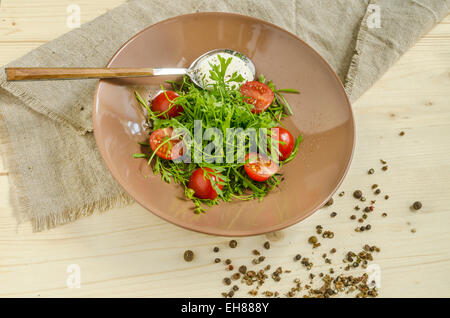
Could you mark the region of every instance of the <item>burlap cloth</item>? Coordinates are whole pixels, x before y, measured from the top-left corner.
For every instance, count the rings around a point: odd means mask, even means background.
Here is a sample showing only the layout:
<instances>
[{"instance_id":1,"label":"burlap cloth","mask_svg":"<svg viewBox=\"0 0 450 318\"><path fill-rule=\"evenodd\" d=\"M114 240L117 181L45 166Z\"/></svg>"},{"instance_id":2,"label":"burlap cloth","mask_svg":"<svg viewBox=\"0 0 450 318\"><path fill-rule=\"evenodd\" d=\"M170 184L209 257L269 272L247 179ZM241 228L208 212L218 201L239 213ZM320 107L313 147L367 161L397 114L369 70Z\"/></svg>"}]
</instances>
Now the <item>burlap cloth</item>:
<instances>
[{"instance_id":1,"label":"burlap cloth","mask_svg":"<svg viewBox=\"0 0 450 318\"><path fill-rule=\"evenodd\" d=\"M156 22L177 15L202 11L214 11L233 12L264 19L296 34L319 52L332 66L344 84L352 102L367 89L420 37L449 12L450 0L393 0L365 1L349 0L345 1L307 0L228 0L224 1L198 0L131 0L106 14L36 49L7 66L85 67L104 66L119 47L138 31ZM83 215L130 203L132 200L113 179L103 163L95 144L92 132L91 109L96 80L30 82L5 82L5 73L1 70L0 81L0 134L11 186L11 199L19 222L31 221L36 232L72 221ZM376 12L379 8L381 28L376 28Z\"/></svg>"}]
</instances>

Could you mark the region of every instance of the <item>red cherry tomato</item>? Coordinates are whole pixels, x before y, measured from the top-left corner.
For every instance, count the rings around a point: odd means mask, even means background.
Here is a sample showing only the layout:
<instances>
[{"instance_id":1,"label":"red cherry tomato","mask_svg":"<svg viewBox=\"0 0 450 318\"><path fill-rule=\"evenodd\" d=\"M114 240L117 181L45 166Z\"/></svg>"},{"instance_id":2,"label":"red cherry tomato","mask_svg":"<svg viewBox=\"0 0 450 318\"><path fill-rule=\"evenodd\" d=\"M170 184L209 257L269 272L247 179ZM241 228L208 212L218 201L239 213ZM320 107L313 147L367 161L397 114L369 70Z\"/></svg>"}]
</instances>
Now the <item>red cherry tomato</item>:
<instances>
[{"instance_id":1,"label":"red cherry tomato","mask_svg":"<svg viewBox=\"0 0 450 318\"><path fill-rule=\"evenodd\" d=\"M272 131L272 137L273 139L278 141L278 149L280 153L279 156L279 160L283 161L287 159L291 154L294 148L295 140L291 133L286 129L282 127L276 127L270 131Z\"/></svg>"},{"instance_id":2,"label":"red cherry tomato","mask_svg":"<svg viewBox=\"0 0 450 318\"><path fill-rule=\"evenodd\" d=\"M262 182L267 180L278 171L278 165L273 161L269 158L260 154L250 153L245 157L245 161L248 162L244 166L245 170L247 174L251 179L255 181Z\"/></svg>"},{"instance_id":3,"label":"red cherry tomato","mask_svg":"<svg viewBox=\"0 0 450 318\"><path fill-rule=\"evenodd\" d=\"M163 116L170 118L175 117L182 113L183 109L181 105L177 105L170 102L173 101L180 96L176 92L172 91L166 91L160 93L153 99L151 109L155 112L160 113L167 112Z\"/></svg>"},{"instance_id":4,"label":"red cherry tomato","mask_svg":"<svg viewBox=\"0 0 450 318\"><path fill-rule=\"evenodd\" d=\"M201 199L215 199L218 195L216 191L212 185L211 180L213 180L221 191L223 189L223 185L217 183L218 180L223 181L220 177L220 173L216 173L216 175L212 174L214 170L210 168L196 168L191 175L188 187L194 190L194 196Z\"/></svg>"},{"instance_id":5,"label":"red cherry tomato","mask_svg":"<svg viewBox=\"0 0 450 318\"><path fill-rule=\"evenodd\" d=\"M174 139L169 139L172 138L173 129L169 127L168 128L160 129L155 130L151 135L149 141L151 147L158 157L165 159L172 160L170 159L175 159L183 155L183 148L178 145L182 140L178 138ZM161 144L166 141L167 143Z\"/></svg>"},{"instance_id":6,"label":"red cherry tomato","mask_svg":"<svg viewBox=\"0 0 450 318\"><path fill-rule=\"evenodd\" d=\"M247 97L243 100L247 103L255 106L252 110L253 113L260 113L267 109L271 104L274 98L274 93L269 86L265 84L258 81L251 81L243 84L240 89L241 94Z\"/></svg>"}]
</instances>

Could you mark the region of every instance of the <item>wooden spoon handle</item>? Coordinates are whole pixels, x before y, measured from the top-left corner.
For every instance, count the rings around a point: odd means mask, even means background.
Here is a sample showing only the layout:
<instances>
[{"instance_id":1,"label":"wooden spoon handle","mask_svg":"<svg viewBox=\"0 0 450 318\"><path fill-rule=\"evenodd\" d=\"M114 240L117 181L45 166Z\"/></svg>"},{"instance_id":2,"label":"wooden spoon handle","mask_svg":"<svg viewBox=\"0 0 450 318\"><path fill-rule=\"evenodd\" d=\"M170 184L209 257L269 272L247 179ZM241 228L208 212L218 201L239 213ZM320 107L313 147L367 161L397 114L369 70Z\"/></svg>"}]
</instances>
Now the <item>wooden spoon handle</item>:
<instances>
[{"instance_id":1,"label":"wooden spoon handle","mask_svg":"<svg viewBox=\"0 0 450 318\"><path fill-rule=\"evenodd\" d=\"M153 68L6 68L7 81L34 80L57 79L76 79L99 78L135 77L146 76L154 76Z\"/></svg>"}]
</instances>

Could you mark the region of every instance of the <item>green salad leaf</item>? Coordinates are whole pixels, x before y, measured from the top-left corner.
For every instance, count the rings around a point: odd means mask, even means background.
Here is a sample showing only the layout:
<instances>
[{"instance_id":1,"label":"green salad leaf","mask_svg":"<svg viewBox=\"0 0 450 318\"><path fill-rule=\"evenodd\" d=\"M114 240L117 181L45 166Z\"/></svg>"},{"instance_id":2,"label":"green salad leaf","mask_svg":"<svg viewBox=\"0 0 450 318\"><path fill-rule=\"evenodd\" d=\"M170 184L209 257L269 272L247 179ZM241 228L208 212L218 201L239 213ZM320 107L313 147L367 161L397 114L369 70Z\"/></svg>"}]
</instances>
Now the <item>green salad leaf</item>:
<instances>
[{"instance_id":1,"label":"green salad leaf","mask_svg":"<svg viewBox=\"0 0 450 318\"><path fill-rule=\"evenodd\" d=\"M135 92L136 99L145 108L152 131L163 128L171 127L189 132L190 136L194 136L194 119L202 122L202 132L209 128L217 128L225 137L228 128L245 129L254 128L257 132L260 127L268 129L282 125L282 119L288 115L292 115L293 111L283 93L300 93L293 89L276 89L272 81L267 81L263 75L259 76L259 81L266 84L273 90L275 97L272 103L266 111L256 114L251 112L253 105L245 103L245 99L238 89L230 88L226 83L233 82L239 83L245 80L239 73L233 73L229 79L225 79L226 70L232 59L225 59L219 56L219 64L211 65L210 78L216 82L206 90L199 88L186 76L179 82L167 81L179 95L176 99L176 104L183 106L183 112L174 118L166 118L165 113L157 113L153 112L145 99ZM193 145L190 149L194 158L196 150L200 149L204 160L200 163L189 163L166 160L156 156L149 146L148 141L138 143L148 151L144 153L133 154L133 158L146 158L155 175L159 174L164 182L174 182L184 186L186 198L191 200L195 203L194 213L205 213L205 206L211 206L217 204L221 201L262 199L280 183L280 173L275 174L265 182L256 182L249 178L244 169L244 162L228 162L223 148L212 154L203 151L212 140L202 140L200 144L196 144L195 138L192 138ZM193 171L198 168L210 168L221 175L219 184L224 186L221 191L216 182L211 182L219 196L213 200L207 200L196 198L193 190L188 187L190 177ZM249 139L244 139L244 148L239 148L238 143L230 142L224 137L224 147L230 145L236 158L243 151L248 154L250 147ZM302 138L301 134L296 140L294 150L286 160L279 163L280 167L294 159L298 152ZM270 133L267 137L267 145L271 142ZM258 138L258 148L262 141ZM210 174L205 174L212 181ZM176 105L172 101L171 108Z\"/></svg>"}]
</instances>

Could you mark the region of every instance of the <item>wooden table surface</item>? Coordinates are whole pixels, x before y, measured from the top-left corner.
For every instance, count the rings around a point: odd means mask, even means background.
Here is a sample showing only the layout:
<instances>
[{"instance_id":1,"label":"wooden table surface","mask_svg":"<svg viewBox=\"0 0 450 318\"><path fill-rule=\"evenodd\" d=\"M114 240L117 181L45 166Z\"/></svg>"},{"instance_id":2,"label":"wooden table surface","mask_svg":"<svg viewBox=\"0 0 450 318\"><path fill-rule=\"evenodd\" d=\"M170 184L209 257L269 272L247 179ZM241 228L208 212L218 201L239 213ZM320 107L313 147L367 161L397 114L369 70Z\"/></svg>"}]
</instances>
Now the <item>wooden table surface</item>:
<instances>
[{"instance_id":1,"label":"wooden table surface","mask_svg":"<svg viewBox=\"0 0 450 318\"><path fill-rule=\"evenodd\" d=\"M232 259L235 264L250 264L252 249L263 250L261 245L270 237L272 248L264 253L272 266L280 265L293 271L277 283L268 280L264 287L285 292L290 289L294 277L304 278L308 273L291 259L299 252L315 261L314 272L328 270L320 256L332 247L338 248L333 262L339 265L346 250L358 250L366 243L377 245L382 249L373 262L379 265L381 276L380 295L386 297L450 297L450 20L449 15L414 46L361 98L353 105L357 128L357 145L351 168L340 190L346 192L343 197L335 196L335 205L319 211L301 223L273 235L238 239L238 249L227 248L228 238L203 235L179 228L160 219L136 204L79 220L74 223L42 233L32 233L30 224L17 225L10 206L8 172L0 165L0 297L34 296L91 297L97 296L154 297L218 297L225 288L221 280L226 274L222 266L211 261L218 256L211 251L215 245L221 248L220 257ZM120 4L124 0L33 0L2 0L0 6L0 64L4 64L70 30L66 24L68 4L75 2L81 7L81 22L86 22ZM358 234L353 230L358 223L349 219L355 205L351 193L358 188L368 193L373 183L378 183L383 193L377 197L376 212L368 218L373 230ZM335 237L313 252L307 241L317 224L334 231ZM80 267L81 288L68 288L67 283L71 263ZM197 254L193 262L185 263L181 254L187 249L191 249ZM417 199L424 204L420 211L412 212L409 207ZM380 158L388 161L389 170L381 171ZM242 288L236 295L247 296L246 288ZM367 175L368 168L375 168L375 174ZM333 211L338 213L334 219L328 215ZM389 200L382 199L387 192ZM383 218L381 212L389 215Z\"/></svg>"}]
</instances>

